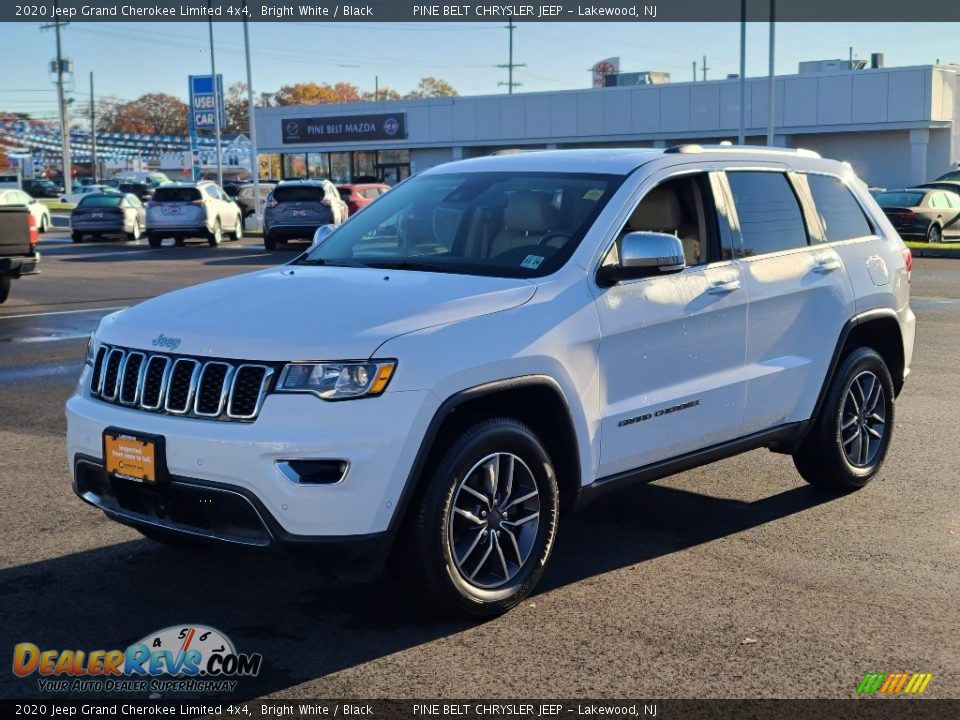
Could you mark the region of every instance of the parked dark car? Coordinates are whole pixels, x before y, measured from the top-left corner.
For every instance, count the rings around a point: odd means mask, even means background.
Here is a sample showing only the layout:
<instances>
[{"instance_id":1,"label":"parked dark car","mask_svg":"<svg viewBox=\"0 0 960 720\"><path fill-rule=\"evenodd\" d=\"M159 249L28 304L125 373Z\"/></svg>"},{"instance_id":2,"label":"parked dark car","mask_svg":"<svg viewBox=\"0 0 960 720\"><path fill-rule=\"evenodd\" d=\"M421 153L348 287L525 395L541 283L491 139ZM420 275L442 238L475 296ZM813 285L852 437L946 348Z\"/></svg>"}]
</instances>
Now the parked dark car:
<instances>
[{"instance_id":1,"label":"parked dark car","mask_svg":"<svg viewBox=\"0 0 960 720\"><path fill-rule=\"evenodd\" d=\"M266 203L264 215L264 245L267 250L277 249L278 243L293 239L311 240L318 227L329 224L338 225L344 220L347 212L346 204L341 200L337 188L329 180L296 180L279 182Z\"/></svg>"},{"instance_id":2,"label":"parked dark car","mask_svg":"<svg viewBox=\"0 0 960 720\"><path fill-rule=\"evenodd\" d=\"M255 214L254 195L254 187L252 183L240 185L234 196L234 200L242 209L244 219ZM259 185L261 210L265 205L268 197L276 187L276 183L266 182L261 182Z\"/></svg>"},{"instance_id":3,"label":"parked dark car","mask_svg":"<svg viewBox=\"0 0 960 720\"><path fill-rule=\"evenodd\" d=\"M382 183L351 183L337 185L341 198L347 205L350 215L354 214L380 196L390 190L390 186Z\"/></svg>"},{"instance_id":4,"label":"parked dark car","mask_svg":"<svg viewBox=\"0 0 960 720\"><path fill-rule=\"evenodd\" d=\"M121 194L93 194L81 200L71 213L70 220L72 242L81 243L86 235L92 235L94 239L108 235L122 235L133 241L139 240L146 226L146 212L143 204L138 197L131 193Z\"/></svg>"},{"instance_id":5,"label":"parked dark car","mask_svg":"<svg viewBox=\"0 0 960 720\"><path fill-rule=\"evenodd\" d=\"M156 187L146 182L135 181L137 182L123 182L118 186L118 190L122 193L129 193L134 195L144 202L148 201L154 194Z\"/></svg>"},{"instance_id":6,"label":"parked dark car","mask_svg":"<svg viewBox=\"0 0 960 720\"><path fill-rule=\"evenodd\" d=\"M948 189L942 188L917 187L905 189L885 191L874 198L903 239L918 238L933 243L940 242L948 238L960 240L960 195Z\"/></svg>"},{"instance_id":7,"label":"parked dark car","mask_svg":"<svg viewBox=\"0 0 960 720\"><path fill-rule=\"evenodd\" d=\"M22 189L27 193L33 197L44 197L55 198L64 192L63 187L58 185L49 179L27 179L22 181Z\"/></svg>"},{"instance_id":8,"label":"parked dark car","mask_svg":"<svg viewBox=\"0 0 960 720\"><path fill-rule=\"evenodd\" d=\"M935 180L939 181L949 181L960 182L960 169L956 169L946 173Z\"/></svg>"}]
</instances>

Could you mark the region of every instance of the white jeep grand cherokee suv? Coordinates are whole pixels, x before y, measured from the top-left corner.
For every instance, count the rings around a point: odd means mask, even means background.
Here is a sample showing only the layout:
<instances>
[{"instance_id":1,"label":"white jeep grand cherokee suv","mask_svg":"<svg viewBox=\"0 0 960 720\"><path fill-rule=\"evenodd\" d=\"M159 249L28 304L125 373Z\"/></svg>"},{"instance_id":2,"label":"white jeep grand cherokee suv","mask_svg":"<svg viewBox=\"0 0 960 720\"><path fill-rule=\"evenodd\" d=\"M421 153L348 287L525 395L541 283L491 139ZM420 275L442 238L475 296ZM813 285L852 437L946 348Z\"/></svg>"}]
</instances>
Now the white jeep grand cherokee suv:
<instances>
[{"instance_id":1,"label":"white jeep grand cherokee suv","mask_svg":"<svg viewBox=\"0 0 960 720\"><path fill-rule=\"evenodd\" d=\"M109 516L161 541L208 540L257 547L311 548L350 578L375 575L389 556L411 587L441 606L482 616L504 612L532 592L547 565L562 514L613 488L654 479L760 446L792 455L802 477L840 493L862 487L880 470L894 429L894 400L904 384L912 354L915 320L908 303L911 256L850 166L806 152L756 148L684 146L665 150L570 150L473 159L434 168L403 183L288 265L176 291L109 316L92 336L85 369L67 406L69 459L76 493Z\"/></svg>"}]
</instances>

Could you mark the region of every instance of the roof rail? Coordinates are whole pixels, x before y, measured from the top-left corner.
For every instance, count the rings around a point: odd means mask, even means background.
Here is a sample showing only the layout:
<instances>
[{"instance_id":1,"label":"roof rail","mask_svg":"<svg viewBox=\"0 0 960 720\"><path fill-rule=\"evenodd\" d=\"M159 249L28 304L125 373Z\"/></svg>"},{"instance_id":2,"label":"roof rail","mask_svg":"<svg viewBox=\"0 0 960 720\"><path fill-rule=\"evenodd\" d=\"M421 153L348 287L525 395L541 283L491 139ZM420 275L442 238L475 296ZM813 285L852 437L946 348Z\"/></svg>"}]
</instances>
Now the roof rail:
<instances>
[{"instance_id":1,"label":"roof rail","mask_svg":"<svg viewBox=\"0 0 960 720\"><path fill-rule=\"evenodd\" d=\"M762 154L788 154L802 157L821 158L820 154L812 150L800 148L787 148L745 145L737 145L722 141L719 145L683 144L666 148L663 152L673 154L694 154L710 152L727 152L732 151Z\"/></svg>"}]
</instances>

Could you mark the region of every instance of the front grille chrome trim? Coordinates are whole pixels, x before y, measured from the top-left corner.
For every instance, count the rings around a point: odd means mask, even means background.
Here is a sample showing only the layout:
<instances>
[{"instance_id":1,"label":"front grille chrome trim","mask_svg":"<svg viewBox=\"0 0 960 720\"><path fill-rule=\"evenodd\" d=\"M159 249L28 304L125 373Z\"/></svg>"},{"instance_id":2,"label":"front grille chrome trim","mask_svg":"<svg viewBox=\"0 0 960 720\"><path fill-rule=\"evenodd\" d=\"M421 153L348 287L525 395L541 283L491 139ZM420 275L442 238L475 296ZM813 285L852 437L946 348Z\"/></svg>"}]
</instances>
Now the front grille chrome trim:
<instances>
[{"instance_id":1,"label":"front grille chrome trim","mask_svg":"<svg viewBox=\"0 0 960 720\"><path fill-rule=\"evenodd\" d=\"M272 383L275 368L266 364L217 360L154 353L102 345L98 349L89 388L90 396L111 404L144 411L186 417L226 421L253 422L257 417ZM178 393L178 398L186 402L173 402L172 390L179 367L182 382L184 373L190 372L185 397ZM262 373L258 387L255 376L245 383L242 389L243 401L237 402L238 379L244 370L255 370ZM131 361L140 363L135 378L131 377L134 387L133 391L124 392L125 380ZM149 385L157 393L154 402L148 402L148 382L151 377L160 385L158 393L155 384ZM113 383L107 383L110 366L117 367ZM252 405L252 413L237 412L237 404L244 410ZM223 380L218 386L213 378L222 372ZM215 393L216 407L214 411L211 393ZM204 387L209 382L215 386Z\"/></svg>"}]
</instances>

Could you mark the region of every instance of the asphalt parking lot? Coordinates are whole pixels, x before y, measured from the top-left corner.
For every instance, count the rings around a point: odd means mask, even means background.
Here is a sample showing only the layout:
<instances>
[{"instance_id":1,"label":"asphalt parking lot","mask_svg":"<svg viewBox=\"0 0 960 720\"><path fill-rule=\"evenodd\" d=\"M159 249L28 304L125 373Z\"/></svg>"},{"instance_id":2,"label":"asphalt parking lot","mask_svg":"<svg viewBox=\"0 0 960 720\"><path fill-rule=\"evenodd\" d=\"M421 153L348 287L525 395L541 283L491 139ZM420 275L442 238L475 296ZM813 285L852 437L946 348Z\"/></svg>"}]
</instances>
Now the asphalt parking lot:
<instances>
[{"instance_id":1,"label":"asphalt parking lot","mask_svg":"<svg viewBox=\"0 0 960 720\"><path fill-rule=\"evenodd\" d=\"M0 653L26 641L44 648L121 648L155 630L182 623L204 623L226 632L241 651L263 653L264 667L259 677L242 681L238 695L294 698L498 698L851 697L865 672L933 672L926 696L960 698L960 430L960 260L917 259L913 275L914 308L919 318L913 372L897 405L896 433L885 469L865 490L839 499L805 486L788 457L757 451L630 491L561 520L559 542L538 593L505 617L480 625L435 620L408 607L387 579L356 587L330 584L304 560L215 549L171 550L107 520L72 494L66 462L63 405L80 371L86 337L101 316L170 289L265 267L292 257L293 252L265 253L256 238L211 248L204 244L158 250L121 242L73 245L61 230L42 238L43 274L15 282L10 300L0 308L0 553ZM37 681L0 672L0 698L37 697Z\"/></svg>"}]
</instances>

